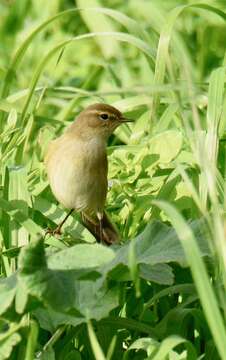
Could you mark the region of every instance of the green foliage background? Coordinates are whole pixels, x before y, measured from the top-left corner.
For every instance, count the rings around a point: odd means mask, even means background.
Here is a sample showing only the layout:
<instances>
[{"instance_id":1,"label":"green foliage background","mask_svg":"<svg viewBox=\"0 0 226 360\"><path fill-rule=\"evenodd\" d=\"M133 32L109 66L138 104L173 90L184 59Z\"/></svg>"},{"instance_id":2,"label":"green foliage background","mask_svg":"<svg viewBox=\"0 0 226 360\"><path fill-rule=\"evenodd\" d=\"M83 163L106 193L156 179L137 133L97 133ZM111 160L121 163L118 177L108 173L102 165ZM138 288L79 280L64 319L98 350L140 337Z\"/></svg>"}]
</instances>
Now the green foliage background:
<instances>
[{"instance_id":1,"label":"green foliage background","mask_svg":"<svg viewBox=\"0 0 226 360\"><path fill-rule=\"evenodd\" d=\"M223 0L209 0L202 3L176 0L129 0L55 0L49 1L1 0L0 8L0 256L0 359L86 359L109 360L144 359L161 360L224 359L226 348L225 308L226 273L225 230L226 118L225 95L225 52L226 6ZM77 215L70 217L60 238L44 237L46 227L54 228L66 214L66 210L57 203L49 188L43 164L43 159L48 143L63 131L83 108L94 102L104 102L114 105L136 122L121 126L109 140L109 187L107 210L123 237L123 243L109 248L96 244L91 234L81 224Z\"/></svg>"}]
</instances>

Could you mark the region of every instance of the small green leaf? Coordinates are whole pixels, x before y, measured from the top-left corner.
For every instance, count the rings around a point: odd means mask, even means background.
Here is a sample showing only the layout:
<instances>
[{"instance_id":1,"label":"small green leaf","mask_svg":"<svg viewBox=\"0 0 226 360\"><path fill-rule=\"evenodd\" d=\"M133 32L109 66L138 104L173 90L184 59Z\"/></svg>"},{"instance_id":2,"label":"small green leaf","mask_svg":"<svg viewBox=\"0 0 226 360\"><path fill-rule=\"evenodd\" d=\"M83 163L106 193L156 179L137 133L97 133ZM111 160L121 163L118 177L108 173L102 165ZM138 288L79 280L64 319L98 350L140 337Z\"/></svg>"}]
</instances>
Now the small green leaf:
<instances>
[{"instance_id":1,"label":"small green leaf","mask_svg":"<svg viewBox=\"0 0 226 360\"><path fill-rule=\"evenodd\" d=\"M152 137L149 143L150 149L150 153L153 155L158 155L159 157L158 161L161 163L168 163L174 159L178 154L182 146L182 135L179 131L175 130L167 130L169 131L162 132Z\"/></svg>"},{"instance_id":2,"label":"small green leaf","mask_svg":"<svg viewBox=\"0 0 226 360\"><path fill-rule=\"evenodd\" d=\"M17 279L15 274L14 274L9 277L4 279L1 279L0 282L0 314L2 314L9 308L13 301L16 293Z\"/></svg>"},{"instance_id":3,"label":"small green leaf","mask_svg":"<svg viewBox=\"0 0 226 360\"><path fill-rule=\"evenodd\" d=\"M14 333L10 335L3 340L0 340L0 360L3 360L8 359L12 352L15 345L16 345L21 341L21 337L18 333Z\"/></svg>"}]
</instances>

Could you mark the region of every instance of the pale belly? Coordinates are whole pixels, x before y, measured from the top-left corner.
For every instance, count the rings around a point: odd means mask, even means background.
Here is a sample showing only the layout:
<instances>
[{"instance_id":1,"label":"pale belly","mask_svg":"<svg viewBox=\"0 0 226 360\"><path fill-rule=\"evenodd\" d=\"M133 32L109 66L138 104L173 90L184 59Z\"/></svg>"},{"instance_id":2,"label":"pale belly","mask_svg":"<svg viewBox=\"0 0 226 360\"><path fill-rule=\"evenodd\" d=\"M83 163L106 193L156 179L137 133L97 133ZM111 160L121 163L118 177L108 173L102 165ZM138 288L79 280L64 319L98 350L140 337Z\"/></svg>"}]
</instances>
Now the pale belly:
<instances>
[{"instance_id":1,"label":"pale belly","mask_svg":"<svg viewBox=\"0 0 226 360\"><path fill-rule=\"evenodd\" d=\"M88 146L88 147L81 143L76 144L73 142L67 141L66 145L60 141L56 140L50 148L46 161L47 171L51 189L57 200L67 208L70 209L75 209L78 211L85 211L102 212L104 207L107 190L107 167L105 151L101 148L99 151L96 147Z\"/></svg>"}]
</instances>

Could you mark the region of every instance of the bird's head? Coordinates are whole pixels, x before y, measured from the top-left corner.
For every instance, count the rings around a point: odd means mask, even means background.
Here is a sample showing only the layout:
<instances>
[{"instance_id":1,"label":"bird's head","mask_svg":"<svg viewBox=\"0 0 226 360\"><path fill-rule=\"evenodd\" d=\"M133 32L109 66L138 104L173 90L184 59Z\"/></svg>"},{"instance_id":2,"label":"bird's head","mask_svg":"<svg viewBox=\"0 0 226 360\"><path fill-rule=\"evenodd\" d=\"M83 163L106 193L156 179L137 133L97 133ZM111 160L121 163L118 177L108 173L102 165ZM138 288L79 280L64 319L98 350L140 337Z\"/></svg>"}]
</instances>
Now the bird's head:
<instances>
[{"instance_id":1,"label":"bird's head","mask_svg":"<svg viewBox=\"0 0 226 360\"><path fill-rule=\"evenodd\" d=\"M119 110L112 106L105 104L101 103L97 103L89 106L81 112L71 127L72 132L74 130L78 132L82 135L93 136L100 136L106 139L109 137L118 126L124 123L131 122L132 120L125 117L123 115Z\"/></svg>"}]
</instances>

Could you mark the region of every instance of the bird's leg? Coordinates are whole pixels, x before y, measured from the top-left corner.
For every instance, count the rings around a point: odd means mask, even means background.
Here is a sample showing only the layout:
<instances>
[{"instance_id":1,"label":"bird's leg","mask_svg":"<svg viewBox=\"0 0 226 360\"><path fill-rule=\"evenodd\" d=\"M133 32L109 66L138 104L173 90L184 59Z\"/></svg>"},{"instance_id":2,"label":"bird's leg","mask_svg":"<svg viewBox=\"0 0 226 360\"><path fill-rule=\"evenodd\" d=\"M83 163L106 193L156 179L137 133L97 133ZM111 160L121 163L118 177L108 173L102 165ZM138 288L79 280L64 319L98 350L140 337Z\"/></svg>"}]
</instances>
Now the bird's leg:
<instances>
[{"instance_id":1,"label":"bird's leg","mask_svg":"<svg viewBox=\"0 0 226 360\"><path fill-rule=\"evenodd\" d=\"M45 235L49 234L54 235L60 235L61 233L61 229L64 224L68 218L72 213L74 210L75 209L71 209L59 225L53 230L47 229L49 230L47 230Z\"/></svg>"},{"instance_id":2,"label":"bird's leg","mask_svg":"<svg viewBox=\"0 0 226 360\"><path fill-rule=\"evenodd\" d=\"M61 229L64 224L70 215L73 213L74 209L71 209L62 221L57 227L54 232L56 234L61 234Z\"/></svg>"},{"instance_id":3,"label":"bird's leg","mask_svg":"<svg viewBox=\"0 0 226 360\"><path fill-rule=\"evenodd\" d=\"M103 214L99 212L97 212L97 217L99 221L99 225L100 237L100 242L103 243Z\"/></svg>"}]
</instances>

